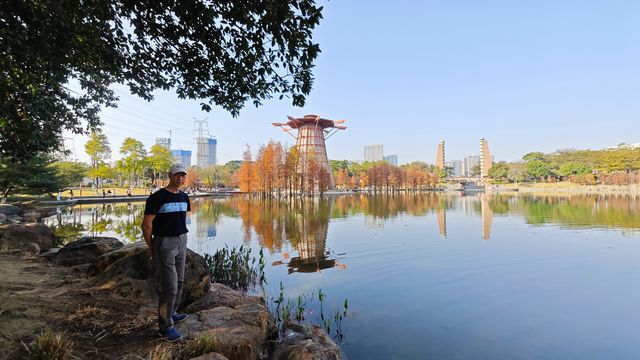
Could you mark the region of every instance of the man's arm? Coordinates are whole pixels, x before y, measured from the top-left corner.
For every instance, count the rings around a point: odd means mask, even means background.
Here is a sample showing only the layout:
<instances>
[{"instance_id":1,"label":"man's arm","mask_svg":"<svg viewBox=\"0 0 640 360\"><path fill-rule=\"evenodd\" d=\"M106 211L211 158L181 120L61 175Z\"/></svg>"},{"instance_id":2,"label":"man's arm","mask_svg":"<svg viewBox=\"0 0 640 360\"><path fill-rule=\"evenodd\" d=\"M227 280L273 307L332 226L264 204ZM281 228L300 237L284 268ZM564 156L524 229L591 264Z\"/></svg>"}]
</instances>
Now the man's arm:
<instances>
[{"instance_id":1,"label":"man's arm","mask_svg":"<svg viewBox=\"0 0 640 360\"><path fill-rule=\"evenodd\" d=\"M150 258L153 258L152 242L152 238L153 222L155 215L144 215L143 221L142 224L142 230L144 239L148 247L148 253Z\"/></svg>"}]
</instances>

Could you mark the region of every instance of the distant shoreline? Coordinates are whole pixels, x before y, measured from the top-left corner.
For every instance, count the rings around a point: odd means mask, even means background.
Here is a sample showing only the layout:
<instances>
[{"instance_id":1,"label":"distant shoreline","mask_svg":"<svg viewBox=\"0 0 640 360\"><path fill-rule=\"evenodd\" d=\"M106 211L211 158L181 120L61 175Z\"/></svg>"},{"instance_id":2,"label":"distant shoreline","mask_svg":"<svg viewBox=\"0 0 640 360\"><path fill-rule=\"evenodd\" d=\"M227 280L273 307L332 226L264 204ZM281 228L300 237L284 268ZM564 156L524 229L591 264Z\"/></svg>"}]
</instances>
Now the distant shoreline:
<instances>
[{"instance_id":1,"label":"distant shoreline","mask_svg":"<svg viewBox=\"0 0 640 360\"><path fill-rule=\"evenodd\" d=\"M517 191L521 193L533 193L537 194L544 193L559 193L582 194L615 194L636 195L640 195L640 184L626 185L579 185L563 182L559 183L536 183L518 184L516 187L514 184L500 185L496 188L499 192L501 188L509 189L518 189Z\"/></svg>"}]
</instances>

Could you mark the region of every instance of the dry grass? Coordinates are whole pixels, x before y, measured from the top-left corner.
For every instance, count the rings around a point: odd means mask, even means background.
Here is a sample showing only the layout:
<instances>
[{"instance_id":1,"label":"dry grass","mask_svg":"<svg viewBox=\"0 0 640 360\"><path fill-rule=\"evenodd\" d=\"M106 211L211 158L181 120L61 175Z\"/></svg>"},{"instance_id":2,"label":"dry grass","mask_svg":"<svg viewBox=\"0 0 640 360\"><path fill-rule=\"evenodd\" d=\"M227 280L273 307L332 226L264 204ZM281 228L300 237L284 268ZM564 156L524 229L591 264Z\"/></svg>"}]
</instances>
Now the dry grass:
<instances>
[{"instance_id":1,"label":"dry grass","mask_svg":"<svg viewBox=\"0 0 640 360\"><path fill-rule=\"evenodd\" d=\"M113 318L113 312L107 309L89 305L86 305L79 308L72 314L68 316L67 320L80 326L86 328L93 328L92 335L98 342L108 335L128 335L142 329L146 329L153 325L156 321L156 315L151 311L133 316L122 315L118 317Z\"/></svg>"},{"instance_id":2,"label":"dry grass","mask_svg":"<svg viewBox=\"0 0 640 360\"><path fill-rule=\"evenodd\" d=\"M154 326L157 322L157 314L138 314L138 315L127 317L118 321L114 321L109 323L110 327L114 334L121 335L127 335L139 331L143 329L147 329Z\"/></svg>"},{"instance_id":3,"label":"dry grass","mask_svg":"<svg viewBox=\"0 0 640 360\"><path fill-rule=\"evenodd\" d=\"M195 339L187 344L185 348L182 352L182 358L189 359L205 354L212 352L220 352L220 347L217 336L212 335L208 334L204 334L199 336Z\"/></svg>"},{"instance_id":4,"label":"dry grass","mask_svg":"<svg viewBox=\"0 0 640 360\"><path fill-rule=\"evenodd\" d=\"M149 354L148 359L151 360L171 360L175 358L174 353L174 349L171 345L161 344L152 349Z\"/></svg>"},{"instance_id":5,"label":"dry grass","mask_svg":"<svg viewBox=\"0 0 640 360\"><path fill-rule=\"evenodd\" d=\"M116 287L117 283L115 280L111 280L97 287L98 290L110 290Z\"/></svg>"},{"instance_id":6,"label":"dry grass","mask_svg":"<svg viewBox=\"0 0 640 360\"><path fill-rule=\"evenodd\" d=\"M70 359L72 355L71 354L76 345L63 333L55 333L51 330L47 329L32 342L27 348L29 355L29 359L48 360L61 360Z\"/></svg>"},{"instance_id":7,"label":"dry grass","mask_svg":"<svg viewBox=\"0 0 640 360\"><path fill-rule=\"evenodd\" d=\"M105 309L96 307L96 306L86 305L77 309L73 314L69 315L68 320L82 323L87 322L92 322L93 318L105 316L109 312Z\"/></svg>"}]
</instances>

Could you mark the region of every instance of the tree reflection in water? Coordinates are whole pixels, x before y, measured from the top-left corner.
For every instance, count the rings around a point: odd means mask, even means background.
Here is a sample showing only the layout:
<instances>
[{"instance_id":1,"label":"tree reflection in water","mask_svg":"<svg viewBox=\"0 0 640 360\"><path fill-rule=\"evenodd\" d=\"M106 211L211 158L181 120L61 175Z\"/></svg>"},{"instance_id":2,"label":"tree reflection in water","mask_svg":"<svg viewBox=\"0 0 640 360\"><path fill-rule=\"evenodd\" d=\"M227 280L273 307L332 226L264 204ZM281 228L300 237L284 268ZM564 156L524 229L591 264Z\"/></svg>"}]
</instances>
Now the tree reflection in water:
<instances>
[{"instance_id":1,"label":"tree reflection in water","mask_svg":"<svg viewBox=\"0 0 640 360\"><path fill-rule=\"evenodd\" d=\"M281 259L274 264L287 264L292 272L317 271L328 268L342 266L326 245L330 219L364 215L366 226L384 227L388 220L407 215L422 217L433 214L440 234L444 239L450 234L447 228L447 212L460 212L470 216L481 215L482 225L478 232L485 241L490 238L493 228L493 216L521 216L528 225L554 224L574 228L618 228L623 230L636 231L640 229L640 219L637 215L640 204L640 197L624 195L583 195L481 194L469 195L438 193L398 194L357 194L331 197L296 199L281 201L273 199L250 199L243 196L235 196L224 199L194 199L189 217L197 225L193 238L207 240L210 233L215 233L215 228L223 217L239 217L242 222L244 244L249 244L254 236L260 245L273 254L282 253L289 243L296 250L296 254L283 253ZM134 203L80 205L62 209L55 215L42 221L51 226L64 244L83 235L117 236L121 241L136 241L140 239L144 202Z\"/></svg>"},{"instance_id":2,"label":"tree reflection in water","mask_svg":"<svg viewBox=\"0 0 640 360\"><path fill-rule=\"evenodd\" d=\"M238 209L243 222L245 242L251 241L251 228L256 233L260 245L268 249L272 254L282 251L283 244L288 241L297 251L297 256L292 257L286 252L282 253L282 259L271 263L275 266L287 265L289 273L298 272L315 272L334 267L347 268L327 249L326 242L328 232L329 220L335 201L334 197L294 199L287 201L278 201L267 199L252 199L240 197L231 200Z\"/></svg>"}]
</instances>

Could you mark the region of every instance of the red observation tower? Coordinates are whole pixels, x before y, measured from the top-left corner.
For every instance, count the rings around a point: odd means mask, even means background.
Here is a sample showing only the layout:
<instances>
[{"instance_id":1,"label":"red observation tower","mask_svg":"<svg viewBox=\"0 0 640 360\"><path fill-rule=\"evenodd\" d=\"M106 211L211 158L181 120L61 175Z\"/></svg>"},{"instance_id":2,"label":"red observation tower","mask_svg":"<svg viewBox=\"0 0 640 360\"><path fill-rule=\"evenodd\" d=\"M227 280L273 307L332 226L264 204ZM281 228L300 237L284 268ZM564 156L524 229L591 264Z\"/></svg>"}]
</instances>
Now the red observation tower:
<instances>
[{"instance_id":1,"label":"red observation tower","mask_svg":"<svg viewBox=\"0 0 640 360\"><path fill-rule=\"evenodd\" d=\"M309 162L314 157L319 168L324 170L328 176L328 185L330 189L335 189L335 182L328 161L326 149L325 140L340 130L345 130L347 126L337 125L344 123L345 120L330 120L321 118L319 115L306 115L301 118L295 118L288 115L288 123L273 123L274 126L280 127L296 139L296 146L299 152L299 161L298 171L304 178L308 178ZM297 130L297 136L291 133L293 129Z\"/></svg>"}]
</instances>

